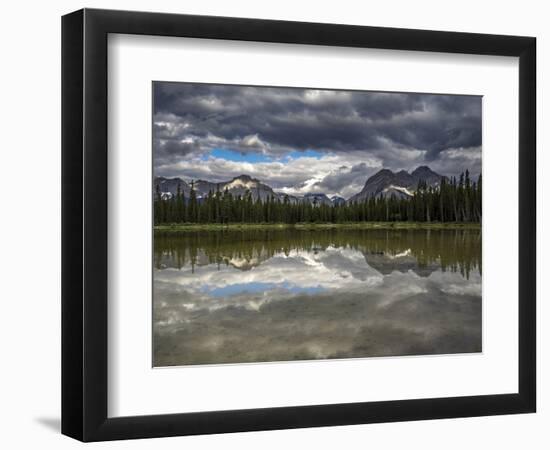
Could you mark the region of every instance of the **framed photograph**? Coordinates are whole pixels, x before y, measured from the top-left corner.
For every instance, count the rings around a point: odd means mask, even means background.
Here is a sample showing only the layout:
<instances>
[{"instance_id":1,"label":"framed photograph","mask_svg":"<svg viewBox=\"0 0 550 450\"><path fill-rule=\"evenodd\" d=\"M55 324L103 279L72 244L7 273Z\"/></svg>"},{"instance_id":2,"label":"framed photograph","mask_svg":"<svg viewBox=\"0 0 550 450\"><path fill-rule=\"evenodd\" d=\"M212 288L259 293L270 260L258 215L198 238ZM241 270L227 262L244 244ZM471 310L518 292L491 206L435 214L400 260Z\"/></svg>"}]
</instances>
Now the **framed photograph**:
<instances>
[{"instance_id":1,"label":"framed photograph","mask_svg":"<svg viewBox=\"0 0 550 450\"><path fill-rule=\"evenodd\" d=\"M62 433L83 441L93 441L536 412L536 402L536 169L536 38L309 23L84 9L64 16L62 22L62 260Z\"/></svg>"}]
</instances>

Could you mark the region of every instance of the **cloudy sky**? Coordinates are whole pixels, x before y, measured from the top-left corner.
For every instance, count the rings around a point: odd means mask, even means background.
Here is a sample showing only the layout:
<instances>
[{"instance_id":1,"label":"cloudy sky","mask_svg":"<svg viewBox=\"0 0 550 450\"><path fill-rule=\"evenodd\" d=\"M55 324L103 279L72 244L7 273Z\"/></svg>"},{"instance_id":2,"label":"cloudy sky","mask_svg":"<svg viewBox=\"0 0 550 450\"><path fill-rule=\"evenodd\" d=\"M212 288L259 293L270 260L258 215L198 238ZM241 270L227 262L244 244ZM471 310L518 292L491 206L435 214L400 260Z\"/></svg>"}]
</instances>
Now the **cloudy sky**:
<instances>
[{"instance_id":1,"label":"cloudy sky","mask_svg":"<svg viewBox=\"0 0 550 450\"><path fill-rule=\"evenodd\" d=\"M440 174L454 176L467 169L475 176L481 172L481 96L466 96L307 89L155 82L153 86L153 137L154 175L221 182L242 174L251 175L279 191L299 195L309 192L322 192L347 198L361 190L367 178L382 168L412 170L420 165L427 165Z\"/></svg>"}]
</instances>

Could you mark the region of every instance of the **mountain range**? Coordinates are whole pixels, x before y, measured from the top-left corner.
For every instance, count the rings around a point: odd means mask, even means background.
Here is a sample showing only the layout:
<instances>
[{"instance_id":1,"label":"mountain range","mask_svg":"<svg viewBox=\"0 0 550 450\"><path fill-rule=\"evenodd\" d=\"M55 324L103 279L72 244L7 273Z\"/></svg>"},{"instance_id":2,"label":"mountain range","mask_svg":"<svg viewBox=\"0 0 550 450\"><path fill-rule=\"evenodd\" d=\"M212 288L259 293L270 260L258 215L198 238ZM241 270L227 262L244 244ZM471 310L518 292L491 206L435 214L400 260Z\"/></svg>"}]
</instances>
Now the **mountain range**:
<instances>
[{"instance_id":1,"label":"mountain range","mask_svg":"<svg viewBox=\"0 0 550 450\"><path fill-rule=\"evenodd\" d=\"M254 201L258 199L265 201L272 197L284 201L285 194L275 192L271 187L248 175L243 174L225 182L211 182L204 180L197 180L193 182L193 187L196 193L198 199L206 197L210 192L214 193L218 191L223 192L227 189L233 196L244 196L249 190ZM191 191L191 183L186 182L180 178L175 178L155 177L153 184L154 192L158 187L163 198L169 198L177 193L178 186L188 199ZM298 197L289 196L290 202L298 202Z\"/></svg>"},{"instance_id":2,"label":"mountain range","mask_svg":"<svg viewBox=\"0 0 550 450\"><path fill-rule=\"evenodd\" d=\"M222 192L226 190L234 196L244 196L249 190L254 201L258 199L265 201L270 198L274 198L284 202L286 196L291 203L306 202L316 205L338 205L365 200L373 196L378 197L387 197L394 195L398 198L408 198L412 196L417 188L419 181L425 182L430 187L439 187L442 178L447 178L431 170L428 166L420 166L410 173L403 170L396 172L386 169L381 170L367 179L362 190L348 199L337 196L328 197L325 193L307 193L302 197L293 196L274 191L271 187L248 175L242 175L235 177L228 181L219 183L202 180L193 181L193 187L199 200L205 197L211 192ZM166 199L176 195L178 188L189 198L191 188L191 184L179 178L156 177L153 181L153 193L158 189L162 198Z\"/></svg>"}]
</instances>

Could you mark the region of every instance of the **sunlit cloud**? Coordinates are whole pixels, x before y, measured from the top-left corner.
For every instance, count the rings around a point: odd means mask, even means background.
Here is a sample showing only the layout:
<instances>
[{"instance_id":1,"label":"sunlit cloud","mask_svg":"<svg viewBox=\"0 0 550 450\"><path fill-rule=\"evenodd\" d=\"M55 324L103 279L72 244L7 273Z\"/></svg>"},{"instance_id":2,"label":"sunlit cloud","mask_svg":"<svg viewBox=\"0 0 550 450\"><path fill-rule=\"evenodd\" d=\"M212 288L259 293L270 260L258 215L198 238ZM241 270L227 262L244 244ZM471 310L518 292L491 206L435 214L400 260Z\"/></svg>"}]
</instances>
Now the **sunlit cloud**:
<instances>
[{"instance_id":1,"label":"sunlit cloud","mask_svg":"<svg viewBox=\"0 0 550 450\"><path fill-rule=\"evenodd\" d=\"M469 279L456 272L442 272L437 265L422 276L410 269L411 255L406 251L384 256L395 268L384 275L367 262L367 256L361 251L345 247L329 247L323 250L292 250L287 253L279 252L271 257L259 254L251 258L234 255L225 259L221 265L208 263L178 268L164 267L154 272L154 313L155 365L179 365L209 363L335 358L421 354L475 352L481 350L481 276L472 272Z\"/></svg>"}]
</instances>

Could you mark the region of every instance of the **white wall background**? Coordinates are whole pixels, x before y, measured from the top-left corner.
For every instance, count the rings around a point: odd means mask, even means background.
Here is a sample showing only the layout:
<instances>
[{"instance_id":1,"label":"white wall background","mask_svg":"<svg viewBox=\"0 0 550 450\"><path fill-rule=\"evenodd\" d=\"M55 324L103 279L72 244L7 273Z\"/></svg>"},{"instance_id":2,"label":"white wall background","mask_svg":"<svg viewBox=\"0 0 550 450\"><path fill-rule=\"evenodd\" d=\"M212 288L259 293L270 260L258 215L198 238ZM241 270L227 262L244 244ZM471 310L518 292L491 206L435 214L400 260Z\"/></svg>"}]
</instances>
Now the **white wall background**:
<instances>
[{"instance_id":1,"label":"white wall background","mask_svg":"<svg viewBox=\"0 0 550 450\"><path fill-rule=\"evenodd\" d=\"M59 434L60 402L60 15L82 7L148 10L167 12L297 20L537 36L538 42L539 245L539 413L529 415L461 419L192 437L94 444L94 448L176 448L211 449L223 447L227 449L332 448L406 448L410 449L519 448L541 449L550 447L550 392L545 383L549 375L550 358L546 352L550 334L544 324L550 322L550 309L543 300L550 289L550 279L546 276L550 262L544 256L550 249L550 237L541 231L550 221L548 206L544 207L543 199L549 197L550 182L543 179L544 168L550 170L550 157L543 150L550 137L542 109L550 104L547 73L550 69L550 31L544 2L534 0L487 2L468 0L453 3L429 0L380 2L360 2L349 0L334 2L283 0L267 2L248 0L204 0L197 2L126 0L97 1L89 0L85 3L73 1L40 2L24 1L4 3L0 20L1 45L0 96L0 172L2 216L0 235L0 353L2 362L0 374L0 443L3 448L72 448L83 445Z\"/></svg>"}]
</instances>

